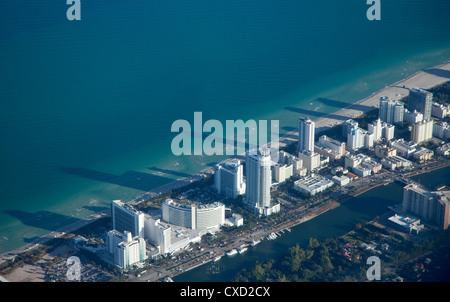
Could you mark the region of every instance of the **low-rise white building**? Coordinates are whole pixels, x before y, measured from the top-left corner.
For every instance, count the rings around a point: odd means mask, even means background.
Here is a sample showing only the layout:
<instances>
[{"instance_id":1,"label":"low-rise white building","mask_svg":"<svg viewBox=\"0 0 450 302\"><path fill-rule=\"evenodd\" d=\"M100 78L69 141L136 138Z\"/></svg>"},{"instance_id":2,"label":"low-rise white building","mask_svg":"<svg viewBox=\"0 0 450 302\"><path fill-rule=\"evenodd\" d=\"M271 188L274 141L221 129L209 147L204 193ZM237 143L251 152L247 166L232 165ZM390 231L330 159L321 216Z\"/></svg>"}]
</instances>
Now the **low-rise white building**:
<instances>
[{"instance_id":1,"label":"low-rise white building","mask_svg":"<svg viewBox=\"0 0 450 302\"><path fill-rule=\"evenodd\" d=\"M434 122L433 125L433 136L442 139L446 139L450 138L450 126L448 123L444 122Z\"/></svg>"},{"instance_id":2,"label":"low-rise white building","mask_svg":"<svg viewBox=\"0 0 450 302\"><path fill-rule=\"evenodd\" d=\"M400 156L392 156L387 158L395 163L397 168L411 168L413 165L414 164L410 161Z\"/></svg>"},{"instance_id":3,"label":"low-rise white building","mask_svg":"<svg viewBox=\"0 0 450 302\"><path fill-rule=\"evenodd\" d=\"M422 113L415 110L412 112L411 112L406 109L405 108L404 115L404 121L412 125L413 124L418 123L423 121L423 115Z\"/></svg>"},{"instance_id":4,"label":"low-rise white building","mask_svg":"<svg viewBox=\"0 0 450 302\"><path fill-rule=\"evenodd\" d=\"M311 175L301 179L294 182L294 189L300 192L311 195L314 195L318 193L322 192L331 187L334 185L333 181L319 175L311 174Z\"/></svg>"},{"instance_id":5,"label":"low-rise white building","mask_svg":"<svg viewBox=\"0 0 450 302\"><path fill-rule=\"evenodd\" d=\"M434 152L433 151L423 147L420 148L416 150L413 155L414 159L415 159L421 162L426 161L431 159L434 154Z\"/></svg>"},{"instance_id":6,"label":"low-rise white building","mask_svg":"<svg viewBox=\"0 0 450 302\"><path fill-rule=\"evenodd\" d=\"M236 214L232 214L232 217L228 218L226 222L228 224L232 226L234 226L238 227L243 225L244 224L244 220L242 216L243 215Z\"/></svg>"},{"instance_id":7,"label":"low-rise white building","mask_svg":"<svg viewBox=\"0 0 450 302\"><path fill-rule=\"evenodd\" d=\"M277 164L272 166L272 177L275 182L281 183L288 179L294 175L300 175L304 172L303 163L302 159L296 157L284 151L279 151L277 156L278 160Z\"/></svg>"},{"instance_id":8,"label":"low-rise white building","mask_svg":"<svg viewBox=\"0 0 450 302\"><path fill-rule=\"evenodd\" d=\"M380 158L385 158L391 156L397 155L397 150L387 146L378 144L378 145L375 146L375 155Z\"/></svg>"},{"instance_id":9,"label":"low-rise white building","mask_svg":"<svg viewBox=\"0 0 450 302\"><path fill-rule=\"evenodd\" d=\"M416 143L412 141L407 142L403 139L399 139L394 141L392 141L389 146L397 150L397 155L399 155L405 158L409 158L416 150L417 143Z\"/></svg>"},{"instance_id":10,"label":"low-rise white building","mask_svg":"<svg viewBox=\"0 0 450 302\"><path fill-rule=\"evenodd\" d=\"M281 183L293 176L293 166L291 165L281 164L277 164L273 166L272 167L272 176L274 181L280 183Z\"/></svg>"},{"instance_id":11,"label":"low-rise white building","mask_svg":"<svg viewBox=\"0 0 450 302\"><path fill-rule=\"evenodd\" d=\"M331 150L336 152L337 155L344 156L345 154L345 143L343 142L338 141L328 137L326 135L322 135L319 139L317 145L322 148L331 149Z\"/></svg>"},{"instance_id":12,"label":"low-rise white building","mask_svg":"<svg viewBox=\"0 0 450 302\"><path fill-rule=\"evenodd\" d=\"M353 170L354 174L355 174L360 177L366 177L371 175L372 173L370 169L362 166L356 166L358 167L354 167Z\"/></svg>"},{"instance_id":13,"label":"low-rise white building","mask_svg":"<svg viewBox=\"0 0 450 302\"><path fill-rule=\"evenodd\" d=\"M394 170L398 167L397 166L396 162L389 157L385 157L387 158L383 158L381 161L382 166L386 169L394 171L392 170Z\"/></svg>"},{"instance_id":14,"label":"low-rise white building","mask_svg":"<svg viewBox=\"0 0 450 302\"><path fill-rule=\"evenodd\" d=\"M424 226L420 224L420 219L415 217L403 216L396 214L395 215L388 218L389 222L394 226L401 230L406 231L409 233L419 234L420 230L421 230L425 227Z\"/></svg>"},{"instance_id":15,"label":"low-rise white building","mask_svg":"<svg viewBox=\"0 0 450 302\"><path fill-rule=\"evenodd\" d=\"M450 155L450 143L448 143L446 144L441 146L436 149L436 153L439 155L443 156L447 156Z\"/></svg>"},{"instance_id":16,"label":"low-rise white building","mask_svg":"<svg viewBox=\"0 0 450 302\"><path fill-rule=\"evenodd\" d=\"M333 176L332 179L333 182L340 186L344 186L349 184L350 182L350 178L346 176L342 175L344 176L338 177L340 176Z\"/></svg>"},{"instance_id":17,"label":"low-rise white building","mask_svg":"<svg viewBox=\"0 0 450 302\"><path fill-rule=\"evenodd\" d=\"M321 161L320 160L320 154L310 151L302 151L304 152L299 152L299 159L301 159L305 168L307 168L308 172L310 172L320 168Z\"/></svg>"},{"instance_id":18,"label":"low-rise white building","mask_svg":"<svg viewBox=\"0 0 450 302\"><path fill-rule=\"evenodd\" d=\"M450 106L433 102L432 106L432 110L431 112L432 116L442 119L449 115L450 113Z\"/></svg>"},{"instance_id":19,"label":"low-rise white building","mask_svg":"<svg viewBox=\"0 0 450 302\"><path fill-rule=\"evenodd\" d=\"M353 168L360 165L361 163L367 156L363 154L360 154L356 155L351 155L345 156L344 161L344 168L349 168L347 167Z\"/></svg>"}]
</instances>

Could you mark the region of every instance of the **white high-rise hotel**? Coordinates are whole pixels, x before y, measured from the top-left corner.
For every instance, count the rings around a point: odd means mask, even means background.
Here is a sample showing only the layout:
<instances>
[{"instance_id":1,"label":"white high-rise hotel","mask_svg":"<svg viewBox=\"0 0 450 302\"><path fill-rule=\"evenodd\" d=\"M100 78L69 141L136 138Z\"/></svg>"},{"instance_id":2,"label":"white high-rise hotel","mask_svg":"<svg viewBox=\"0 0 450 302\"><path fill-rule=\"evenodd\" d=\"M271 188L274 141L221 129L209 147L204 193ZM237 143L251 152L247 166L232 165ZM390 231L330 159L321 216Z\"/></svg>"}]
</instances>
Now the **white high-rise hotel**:
<instances>
[{"instance_id":1,"label":"white high-rise hotel","mask_svg":"<svg viewBox=\"0 0 450 302\"><path fill-rule=\"evenodd\" d=\"M131 232L125 231L122 233L116 230L112 230L107 233L106 242L107 240L107 248L110 253L114 255L114 260L115 264L116 264L124 269L128 268L134 264L142 262L147 258L146 253L146 244L144 238L138 236L132 237Z\"/></svg>"},{"instance_id":2,"label":"white high-rise hotel","mask_svg":"<svg viewBox=\"0 0 450 302\"><path fill-rule=\"evenodd\" d=\"M403 102L398 101L389 99L387 96L382 96L381 98L380 96L379 109L379 117L381 120L390 124L400 124L403 122L404 114L404 106Z\"/></svg>"},{"instance_id":3,"label":"white high-rise hotel","mask_svg":"<svg viewBox=\"0 0 450 302\"><path fill-rule=\"evenodd\" d=\"M298 130L299 130L298 152L299 152L307 151L314 152L314 144L315 126L315 122L311 120L308 118L299 118L299 126Z\"/></svg>"},{"instance_id":4,"label":"white high-rise hotel","mask_svg":"<svg viewBox=\"0 0 450 302\"><path fill-rule=\"evenodd\" d=\"M263 147L256 151L254 150L247 152L246 159L246 195L245 202L259 215L269 216L280 211L280 204L271 204L271 197L272 171L272 161L269 148Z\"/></svg>"},{"instance_id":5,"label":"white high-rise hotel","mask_svg":"<svg viewBox=\"0 0 450 302\"><path fill-rule=\"evenodd\" d=\"M272 176L271 173L271 164L270 149L266 148L257 149L256 155L254 152L248 152L246 159L246 202L255 207L270 207L270 192Z\"/></svg>"},{"instance_id":6,"label":"white high-rise hotel","mask_svg":"<svg viewBox=\"0 0 450 302\"><path fill-rule=\"evenodd\" d=\"M303 166L310 172L321 166L320 165L320 155L314 152L315 130L315 122L307 118L299 118L299 123L298 132L299 130L298 139L298 156L303 162Z\"/></svg>"}]
</instances>

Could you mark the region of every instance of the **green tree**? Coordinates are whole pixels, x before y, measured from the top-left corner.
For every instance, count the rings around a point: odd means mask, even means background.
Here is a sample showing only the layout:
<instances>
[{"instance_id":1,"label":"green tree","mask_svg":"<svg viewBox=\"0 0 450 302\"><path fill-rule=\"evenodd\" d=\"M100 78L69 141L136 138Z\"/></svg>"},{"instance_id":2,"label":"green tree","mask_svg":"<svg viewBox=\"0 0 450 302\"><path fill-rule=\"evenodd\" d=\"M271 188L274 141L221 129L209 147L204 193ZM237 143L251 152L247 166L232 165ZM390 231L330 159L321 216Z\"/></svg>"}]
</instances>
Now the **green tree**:
<instances>
[{"instance_id":1,"label":"green tree","mask_svg":"<svg viewBox=\"0 0 450 302\"><path fill-rule=\"evenodd\" d=\"M252 274L254 278L256 281L260 281L264 280L265 272L265 271L261 265L259 264L257 264L252 271Z\"/></svg>"},{"instance_id":2,"label":"green tree","mask_svg":"<svg viewBox=\"0 0 450 302\"><path fill-rule=\"evenodd\" d=\"M308 249L314 249L318 247L319 245L319 241L316 239L311 237L309 240Z\"/></svg>"},{"instance_id":3,"label":"green tree","mask_svg":"<svg viewBox=\"0 0 450 302\"><path fill-rule=\"evenodd\" d=\"M305 268L301 270L301 277L303 280L304 281L308 281L312 279L315 275L316 274L312 271L308 269Z\"/></svg>"},{"instance_id":4,"label":"green tree","mask_svg":"<svg viewBox=\"0 0 450 302\"><path fill-rule=\"evenodd\" d=\"M307 249L306 252L306 260L310 260L313 256L314 254L314 250L310 249Z\"/></svg>"},{"instance_id":5,"label":"green tree","mask_svg":"<svg viewBox=\"0 0 450 302\"><path fill-rule=\"evenodd\" d=\"M289 281L285 275L283 273L277 280L277 282L289 282Z\"/></svg>"},{"instance_id":6,"label":"green tree","mask_svg":"<svg viewBox=\"0 0 450 302\"><path fill-rule=\"evenodd\" d=\"M320 264L322 268L326 271L332 270L334 267L331 262L330 258L326 255L322 255L320 259Z\"/></svg>"}]
</instances>

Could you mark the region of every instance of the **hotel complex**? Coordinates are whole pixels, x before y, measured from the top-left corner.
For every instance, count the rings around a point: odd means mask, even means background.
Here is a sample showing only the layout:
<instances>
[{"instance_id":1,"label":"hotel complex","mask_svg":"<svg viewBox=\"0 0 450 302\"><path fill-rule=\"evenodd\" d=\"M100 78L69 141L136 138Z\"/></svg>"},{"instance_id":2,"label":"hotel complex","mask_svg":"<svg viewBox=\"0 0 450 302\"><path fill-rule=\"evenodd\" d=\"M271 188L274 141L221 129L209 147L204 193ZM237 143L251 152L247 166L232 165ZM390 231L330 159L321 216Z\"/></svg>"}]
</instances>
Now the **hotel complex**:
<instances>
[{"instance_id":1,"label":"hotel complex","mask_svg":"<svg viewBox=\"0 0 450 302\"><path fill-rule=\"evenodd\" d=\"M200 229L217 228L224 224L225 220L225 208L224 204L217 202L211 204L199 205L189 205L177 203L170 199L167 199L162 205L162 220L172 224L195 230Z\"/></svg>"},{"instance_id":2,"label":"hotel complex","mask_svg":"<svg viewBox=\"0 0 450 302\"><path fill-rule=\"evenodd\" d=\"M183 204L175 202L171 199L167 199L162 205L161 213L154 216L136 210L130 205L119 200L113 201L111 206L112 214L112 221L113 229L107 235L107 249L113 255L114 263L123 269L126 269L132 265L143 261L147 258L146 249L146 241L157 248L151 252L152 257L159 255L170 254L188 246L191 243L199 241L202 235L219 231L222 225L234 223L225 220L225 207L222 203L216 202L209 204L196 205L188 204L185 199ZM242 218L239 222L233 215L233 219L242 224Z\"/></svg>"}]
</instances>

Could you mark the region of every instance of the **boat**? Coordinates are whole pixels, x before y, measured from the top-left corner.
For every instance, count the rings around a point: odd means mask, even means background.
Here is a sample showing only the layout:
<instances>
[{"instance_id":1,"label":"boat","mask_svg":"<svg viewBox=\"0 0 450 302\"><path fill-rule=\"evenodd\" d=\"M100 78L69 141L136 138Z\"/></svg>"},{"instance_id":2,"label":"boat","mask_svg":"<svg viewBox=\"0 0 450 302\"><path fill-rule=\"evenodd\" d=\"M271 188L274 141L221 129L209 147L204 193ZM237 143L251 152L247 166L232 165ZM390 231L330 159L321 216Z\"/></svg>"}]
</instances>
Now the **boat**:
<instances>
[{"instance_id":1,"label":"boat","mask_svg":"<svg viewBox=\"0 0 450 302\"><path fill-rule=\"evenodd\" d=\"M222 256L218 256L214 258L214 262L216 262L220 260Z\"/></svg>"},{"instance_id":2,"label":"boat","mask_svg":"<svg viewBox=\"0 0 450 302\"><path fill-rule=\"evenodd\" d=\"M268 240L272 240L276 239L277 235L273 232L271 234L267 236L267 238Z\"/></svg>"},{"instance_id":3,"label":"boat","mask_svg":"<svg viewBox=\"0 0 450 302\"><path fill-rule=\"evenodd\" d=\"M262 241L259 240L253 240L252 245L253 246L259 245L258 244Z\"/></svg>"},{"instance_id":4,"label":"boat","mask_svg":"<svg viewBox=\"0 0 450 302\"><path fill-rule=\"evenodd\" d=\"M238 253L236 249L233 249L231 250L226 253L228 255L226 256L231 256L237 254Z\"/></svg>"},{"instance_id":5,"label":"boat","mask_svg":"<svg viewBox=\"0 0 450 302\"><path fill-rule=\"evenodd\" d=\"M242 254L248 250L248 248L246 247L241 248L239 249L239 253Z\"/></svg>"}]
</instances>

